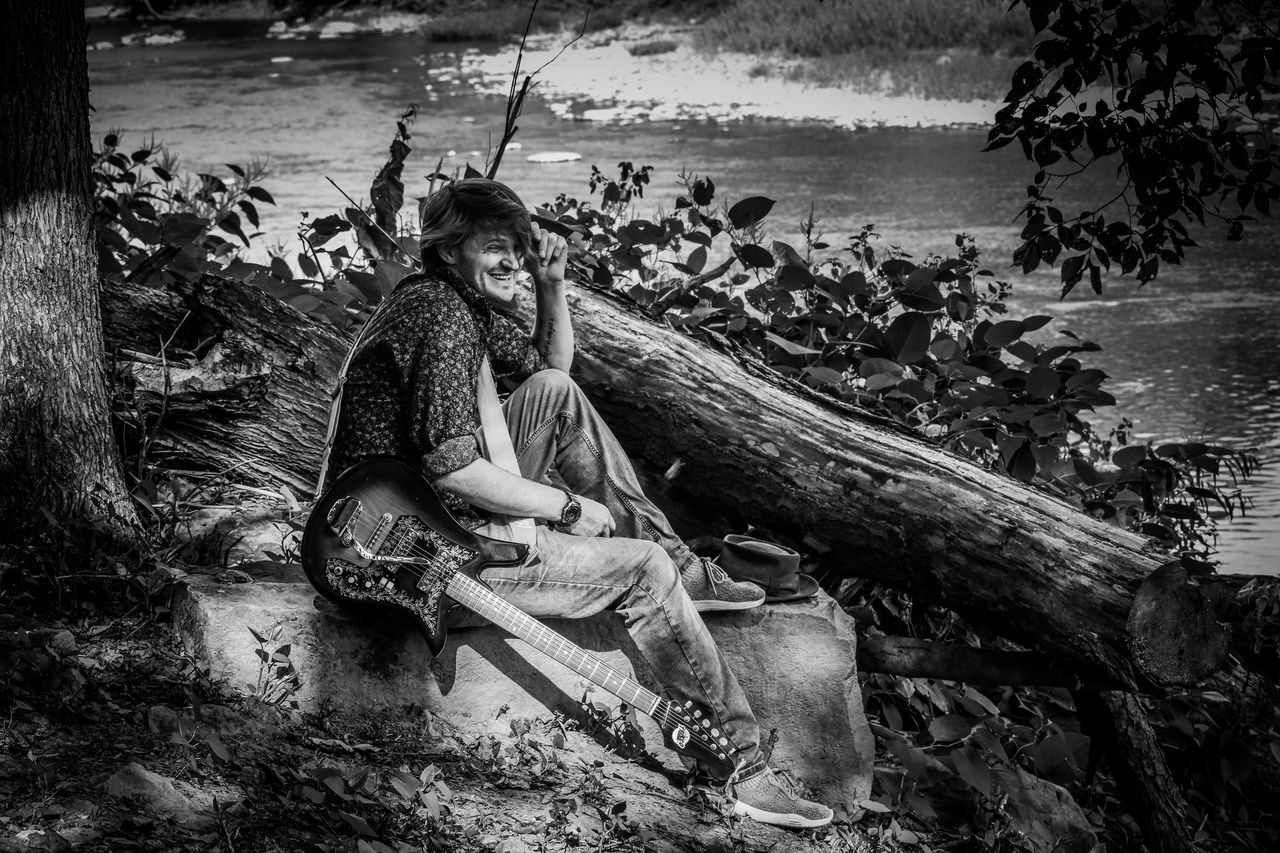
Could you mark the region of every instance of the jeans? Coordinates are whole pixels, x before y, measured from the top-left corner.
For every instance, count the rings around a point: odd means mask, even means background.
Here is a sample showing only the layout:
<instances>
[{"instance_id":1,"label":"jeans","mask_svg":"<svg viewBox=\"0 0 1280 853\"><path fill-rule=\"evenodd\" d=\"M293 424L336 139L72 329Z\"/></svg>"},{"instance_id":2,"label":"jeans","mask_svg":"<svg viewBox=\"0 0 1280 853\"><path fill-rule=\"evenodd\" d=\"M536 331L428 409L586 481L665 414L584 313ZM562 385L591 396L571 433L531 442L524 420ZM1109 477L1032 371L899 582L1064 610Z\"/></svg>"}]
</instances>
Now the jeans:
<instances>
[{"instance_id":1,"label":"jeans","mask_svg":"<svg viewBox=\"0 0 1280 853\"><path fill-rule=\"evenodd\" d=\"M509 398L503 408L523 477L546 482L547 471L554 470L571 491L607 505L617 523L613 537L577 537L541 526L537 527L537 557L515 568L487 568L482 576L498 595L533 617L584 618L613 607L621 617L641 654L673 702L692 700L711 712L714 724L739 748L737 777L745 779L762 771L759 725L739 684L724 660L683 586L679 570L695 558L656 507L643 494L630 461L612 433L579 388L563 370L544 370L527 379Z\"/></svg>"}]
</instances>

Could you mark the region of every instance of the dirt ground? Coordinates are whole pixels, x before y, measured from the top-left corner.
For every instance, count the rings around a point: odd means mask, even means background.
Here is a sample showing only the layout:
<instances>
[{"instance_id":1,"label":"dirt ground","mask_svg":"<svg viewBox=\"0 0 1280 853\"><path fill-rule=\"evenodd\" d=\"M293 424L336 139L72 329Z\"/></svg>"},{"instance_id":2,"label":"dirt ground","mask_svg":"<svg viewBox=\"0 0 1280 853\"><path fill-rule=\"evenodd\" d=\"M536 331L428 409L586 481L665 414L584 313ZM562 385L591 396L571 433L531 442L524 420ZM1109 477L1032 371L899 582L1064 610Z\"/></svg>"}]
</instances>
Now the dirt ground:
<instances>
[{"instance_id":1,"label":"dirt ground","mask_svg":"<svg viewBox=\"0 0 1280 853\"><path fill-rule=\"evenodd\" d=\"M0 709L8 709L0 724L0 851L293 851L377 853L419 851L701 850L712 851L871 850L871 846L847 825L804 834L726 817L723 799L684 789L676 775L610 752L607 725L592 735L560 719L512 720L508 738L459 738L436 720L419 714L349 717L334 708L309 716L287 710L287 691L249 691L281 701L271 702L212 683L203 667L186 652L163 613L142 603L125 616L94 612L72 623L0 614Z\"/></svg>"}]
</instances>

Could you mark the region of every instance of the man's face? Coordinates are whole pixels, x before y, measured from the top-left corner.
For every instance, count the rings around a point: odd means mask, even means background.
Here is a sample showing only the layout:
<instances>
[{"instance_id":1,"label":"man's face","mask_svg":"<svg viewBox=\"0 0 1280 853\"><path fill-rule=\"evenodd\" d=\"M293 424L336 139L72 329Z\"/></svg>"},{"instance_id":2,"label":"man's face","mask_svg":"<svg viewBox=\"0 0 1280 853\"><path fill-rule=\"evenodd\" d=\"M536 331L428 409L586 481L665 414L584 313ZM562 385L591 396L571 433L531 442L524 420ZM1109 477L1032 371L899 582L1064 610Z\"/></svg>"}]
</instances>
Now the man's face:
<instances>
[{"instance_id":1,"label":"man's face","mask_svg":"<svg viewBox=\"0 0 1280 853\"><path fill-rule=\"evenodd\" d=\"M467 284L490 300L503 303L509 302L514 298L516 281L524 259L512 234L504 231L481 230L474 233L459 247L441 255Z\"/></svg>"}]
</instances>

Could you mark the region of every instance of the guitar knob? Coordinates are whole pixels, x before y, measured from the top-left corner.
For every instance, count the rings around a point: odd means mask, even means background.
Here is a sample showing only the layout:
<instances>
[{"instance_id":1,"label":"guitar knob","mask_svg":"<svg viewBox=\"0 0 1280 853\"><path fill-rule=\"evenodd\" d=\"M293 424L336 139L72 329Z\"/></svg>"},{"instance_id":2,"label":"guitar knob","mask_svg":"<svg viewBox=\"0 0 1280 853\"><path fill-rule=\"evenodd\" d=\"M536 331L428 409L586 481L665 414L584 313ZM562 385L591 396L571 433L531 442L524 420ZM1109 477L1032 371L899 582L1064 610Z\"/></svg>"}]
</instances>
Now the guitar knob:
<instances>
[{"instance_id":1,"label":"guitar knob","mask_svg":"<svg viewBox=\"0 0 1280 853\"><path fill-rule=\"evenodd\" d=\"M716 737L717 737L721 734L720 733L718 729L712 728L711 730L711 734Z\"/></svg>"}]
</instances>

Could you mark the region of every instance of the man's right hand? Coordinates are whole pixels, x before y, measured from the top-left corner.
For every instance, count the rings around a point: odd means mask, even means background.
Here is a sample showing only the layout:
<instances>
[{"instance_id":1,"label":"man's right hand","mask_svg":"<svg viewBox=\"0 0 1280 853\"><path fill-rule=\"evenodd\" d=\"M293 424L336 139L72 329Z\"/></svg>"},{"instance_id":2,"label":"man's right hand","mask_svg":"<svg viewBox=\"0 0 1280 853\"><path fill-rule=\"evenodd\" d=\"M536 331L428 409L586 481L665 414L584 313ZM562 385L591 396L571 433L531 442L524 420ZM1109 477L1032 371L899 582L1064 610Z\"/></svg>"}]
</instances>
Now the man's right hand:
<instances>
[{"instance_id":1,"label":"man's right hand","mask_svg":"<svg viewBox=\"0 0 1280 853\"><path fill-rule=\"evenodd\" d=\"M582 509L581 516L575 524L567 528L557 526L557 529L570 535L591 537L600 536L608 537L613 535L616 525L614 519L609 509L603 504L579 495L577 497Z\"/></svg>"}]
</instances>

